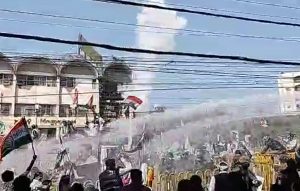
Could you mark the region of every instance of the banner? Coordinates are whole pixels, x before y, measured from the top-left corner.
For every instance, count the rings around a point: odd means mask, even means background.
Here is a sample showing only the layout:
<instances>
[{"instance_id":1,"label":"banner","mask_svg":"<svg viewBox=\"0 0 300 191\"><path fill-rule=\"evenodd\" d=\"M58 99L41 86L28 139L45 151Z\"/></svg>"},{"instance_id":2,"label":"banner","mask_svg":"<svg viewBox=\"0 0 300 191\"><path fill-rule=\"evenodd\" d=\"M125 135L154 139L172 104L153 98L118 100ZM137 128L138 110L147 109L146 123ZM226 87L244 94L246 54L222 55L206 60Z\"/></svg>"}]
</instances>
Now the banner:
<instances>
[{"instance_id":1,"label":"banner","mask_svg":"<svg viewBox=\"0 0 300 191\"><path fill-rule=\"evenodd\" d=\"M30 133L28 129L27 122L24 117L16 123L14 127L10 129L7 135L6 134L1 142L0 150L1 149L0 155L0 159L4 158L4 157L12 151L19 148L24 145L29 144L27 143L32 143L32 138Z\"/></svg>"}]
</instances>

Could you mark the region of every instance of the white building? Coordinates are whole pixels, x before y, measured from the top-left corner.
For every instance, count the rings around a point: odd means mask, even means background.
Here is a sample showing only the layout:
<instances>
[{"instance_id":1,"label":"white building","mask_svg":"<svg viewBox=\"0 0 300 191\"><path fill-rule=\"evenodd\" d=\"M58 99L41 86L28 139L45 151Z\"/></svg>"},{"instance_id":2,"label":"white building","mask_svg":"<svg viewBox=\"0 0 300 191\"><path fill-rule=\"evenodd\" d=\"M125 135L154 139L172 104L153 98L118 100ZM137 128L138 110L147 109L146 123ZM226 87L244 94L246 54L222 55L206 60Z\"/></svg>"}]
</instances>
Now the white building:
<instances>
[{"instance_id":1,"label":"white building","mask_svg":"<svg viewBox=\"0 0 300 191\"><path fill-rule=\"evenodd\" d=\"M300 72L292 72L288 73L285 73L281 74L279 80L278 78L278 83L280 99L280 103L281 111L284 113L288 113L295 114L300 112Z\"/></svg>"},{"instance_id":2,"label":"white building","mask_svg":"<svg viewBox=\"0 0 300 191\"><path fill-rule=\"evenodd\" d=\"M60 125L61 120L69 120L76 121L74 126L83 126L85 123L87 111L79 108L75 115L75 110L73 106L73 100L75 96L75 88L78 92L78 106L83 106L87 104L92 95L93 97L93 104L97 112L99 108L98 83L98 73L96 69L91 63L80 57L76 56L68 56L67 58L51 59L43 57L25 57L14 59L8 58L0 55L0 120L9 125L13 125L15 120L19 120L22 115L36 124L41 128L54 128ZM88 115L92 116L91 110Z\"/></svg>"}]
</instances>

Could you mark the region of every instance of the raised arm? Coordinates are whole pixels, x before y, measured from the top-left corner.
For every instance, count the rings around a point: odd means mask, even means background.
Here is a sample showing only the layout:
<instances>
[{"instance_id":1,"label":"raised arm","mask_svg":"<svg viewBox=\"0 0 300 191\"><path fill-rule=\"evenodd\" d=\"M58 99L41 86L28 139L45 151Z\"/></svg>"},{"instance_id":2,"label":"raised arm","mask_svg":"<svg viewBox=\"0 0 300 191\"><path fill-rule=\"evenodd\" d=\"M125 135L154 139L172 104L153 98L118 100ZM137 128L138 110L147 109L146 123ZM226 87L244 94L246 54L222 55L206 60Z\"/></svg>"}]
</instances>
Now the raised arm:
<instances>
[{"instance_id":1,"label":"raised arm","mask_svg":"<svg viewBox=\"0 0 300 191\"><path fill-rule=\"evenodd\" d=\"M29 165L26 170L23 174L23 175L28 176L28 175L32 168L37 158L37 155L33 155L33 157Z\"/></svg>"}]
</instances>

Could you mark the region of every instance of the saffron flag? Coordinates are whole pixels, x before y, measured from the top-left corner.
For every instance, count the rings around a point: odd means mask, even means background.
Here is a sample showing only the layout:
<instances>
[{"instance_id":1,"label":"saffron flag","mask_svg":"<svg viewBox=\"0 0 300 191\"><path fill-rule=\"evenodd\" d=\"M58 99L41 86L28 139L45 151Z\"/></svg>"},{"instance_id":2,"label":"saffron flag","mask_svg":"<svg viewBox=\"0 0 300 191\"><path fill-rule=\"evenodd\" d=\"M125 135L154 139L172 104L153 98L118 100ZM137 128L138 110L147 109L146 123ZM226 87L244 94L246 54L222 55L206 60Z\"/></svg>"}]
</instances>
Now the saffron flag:
<instances>
[{"instance_id":1,"label":"saffron flag","mask_svg":"<svg viewBox=\"0 0 300 191\"><path fill-rule=\"evenodd\" d=\"M0 159L4 158L4 157L12 151L19 148L24 145L29 144L27 143L32 143L32 138L28 129L27 122L25 119L26 118L23 118L17 122L14 127L10 129L7 135L2 139L0 148L1 150L0 155Z\"/></svg>"},{"instance_id":2,"label":"saffron flag","mask_svg":"<svg viewBox=\"0 0 300 191\"><path fill-rule=\"evenodd\" d=\"M135 96L128 96L125 100L126 103L128 103L128 105L134 109L138 109L136 108L144 102L139 98Z\"/></svg>"}]
</instances>

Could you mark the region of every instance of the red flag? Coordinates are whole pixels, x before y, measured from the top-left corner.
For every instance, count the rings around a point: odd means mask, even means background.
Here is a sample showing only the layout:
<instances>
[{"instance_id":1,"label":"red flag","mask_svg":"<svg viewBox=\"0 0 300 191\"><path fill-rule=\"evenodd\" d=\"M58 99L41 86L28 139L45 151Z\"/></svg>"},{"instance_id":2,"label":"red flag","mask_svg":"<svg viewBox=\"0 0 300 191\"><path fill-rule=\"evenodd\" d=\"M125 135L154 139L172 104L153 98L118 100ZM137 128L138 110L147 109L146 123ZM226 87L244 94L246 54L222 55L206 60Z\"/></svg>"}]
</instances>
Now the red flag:
<instances>
[{"instance_id":1,"label":"red flag","mask_svg":"<svg viewBox=\"0 0 300 191\"><path fill-rule=\"evenodd\" d=\"M130 106L134 109L135 109L144 102L139 98L135 96L128 96L125 100L126 104L127 102L129 106Z\"/></svg>"},{"instance_id":2,"label":"red flag","mask_svg":"<svg viewBox=\"0 0 300 191\"><path fill-rule=\"evenodd\" d=\"M32 143L32 138L28 129L27 122L24 117L21 120L17 122L13 128L12 127L6 136L2 139L0 149L0 160L12 151L19 148L20 147L29 143Z\"/></svg>"},{"instance_id":3,"label":"red flag","mask_svg":"<svg viewBox=\"0 0 300 191\"><path fill-rule=\"evenodd\" d=\"M89 100L87 104L88 109L91 109L94 113L93 99L93 95L92 95Z\"/></svg>"},{"instance_id":4,"label":"red flag","mask_svg":"<svg viewBox=\"0 0 300 191\"><path fill-rule=\"evenodd\" d=\"M73 99L73 104L77 106L78 105L78 101L79 93L76 87L75 90L75 91Z\"/></svg>"}]
</instances>

